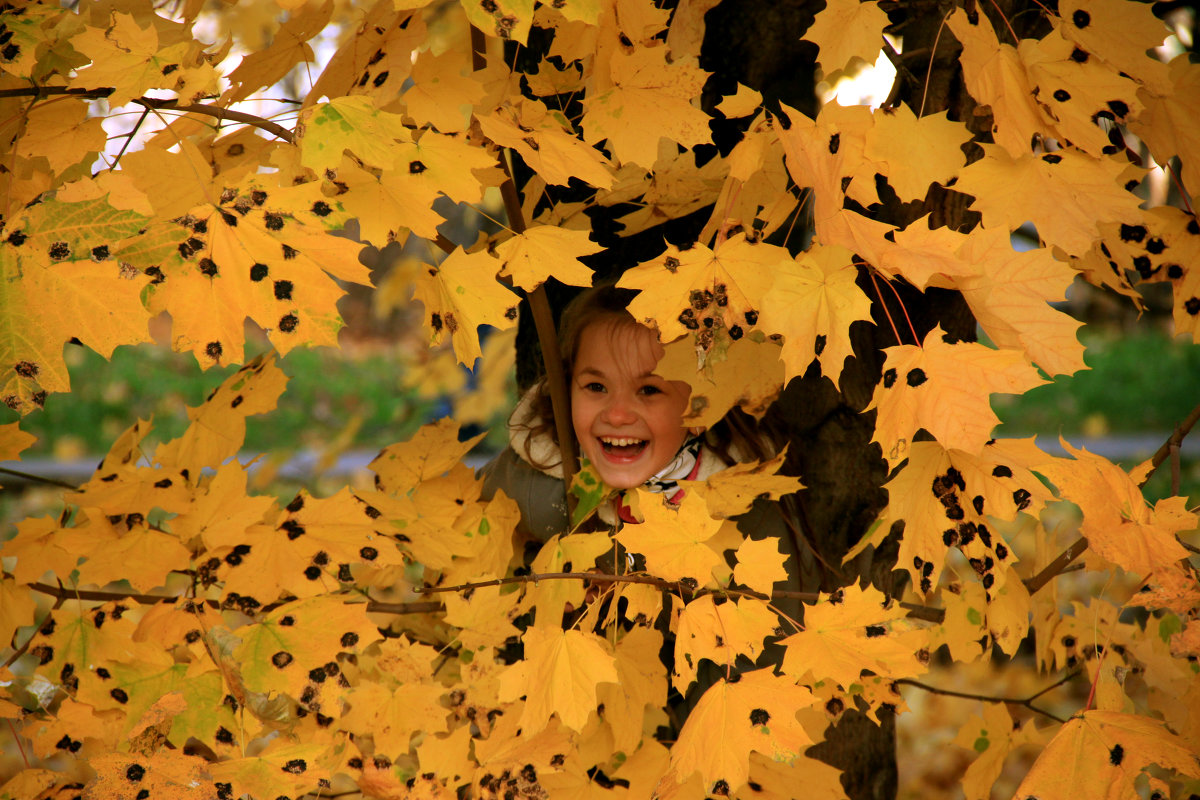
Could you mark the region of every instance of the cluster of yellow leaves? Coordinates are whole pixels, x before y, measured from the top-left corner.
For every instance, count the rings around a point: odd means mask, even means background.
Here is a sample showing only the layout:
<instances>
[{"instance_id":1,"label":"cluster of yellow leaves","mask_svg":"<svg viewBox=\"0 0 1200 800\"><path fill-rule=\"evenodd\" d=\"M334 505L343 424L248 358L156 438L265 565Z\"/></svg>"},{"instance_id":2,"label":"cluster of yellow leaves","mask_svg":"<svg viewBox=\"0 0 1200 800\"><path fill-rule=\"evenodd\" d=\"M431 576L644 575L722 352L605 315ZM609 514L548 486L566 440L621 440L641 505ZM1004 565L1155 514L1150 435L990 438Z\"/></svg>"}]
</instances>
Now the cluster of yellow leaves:
<instances>
[{"instance_id":1,"label":"cluster of yellow leaves","mask_svg":"<svg viewBox=\"0 0 1200 800\"><path fill-rule=\"evenodd\" d=\"M803 754L844 708L903 708L892 682L921 675L940 646L967 662L995 646L1012 655L1031 631L1043 667L1088 661L1099 705L1063 725L1019 793L1053 796L1065 783L1127 798L1148 764L1195 775L1196 719L1197 590L1177 537L1198 522L1179 497L1147 507L1133 473L1082 450L1053 458L1028 441L992 440L991 393L1015 393L1084 367L1074 319L1053 307L1077 276L1138 299L1127 273L1173 285L1176 329L1200 340L1200 226L1189 211L1142 207L1134 190L1146 172L1126 159L1125 134L1137 135L1159 164L1179 157L1185 186L1200 185L1199 68L1183 55L1168 65L1150 55L1166 34L1146 3L1062 0L1043 37L1002 44L985 13L955 9L945 26L962 46L963 81L993 126L981 159L965 164L966 125L923 109L826 106L812 119L789 107L769 114L745 86L715 106L746 129L732 149L714 155L699 59L708 0L665 11L649 0L325 3L238 4L220 41L205 42L199 1L164 7L132 0L114 5L17 3L0 17L0 129L7 153L0 177L0 366L3 403L25 414L70 387L61 347L73 340L103 353L148 340L148 319L168 313L173 346L207 365L241 362L246 320L265 329L276 349L337 343L339 282L370 283L354 240L330 233L355 218L362 240L378 246L420 238L441 249L401 280L423 306L427 338L470 366L482 354L478 327L513 328L519 296L549 280L589 285L590 208L634 205L619 221L627 237L712 205L700 239L628 269L620 284L640 291L629 311L669 343L662 373L693 384L687 424L710 425L734 406L761 415L787 381L815 367L836 384L886 280L961 292L991 344L946 341L939 328L922 337L898 318L871 403L892 500L853 555L896 532L916 600L942 600L942 622L922 625L877 590L852 587L821 597L800 620L782 617L768 596L789 575L777 543L743 537L732 521L755 497L796 491L773 463L744 465L689 489L677 510L644 496L636 502L644 519L613 537L654 578L705 590L688 601L641 583L604 583L596 599L576 580L447 592L443 610L394 619L387 604L417 602L421 588L494 580L516 568L516 505L501 495L485 501L453 425L439 424L379 455L377 488L278 501L248 494L246 469L234 460L249 416L273 408L284 381L269 358L248 364L195 410L187 433L143 456L148 422L130 428L58 518L26 519L1 550L0 639L26 648L1 681L0 711L56 770L28 769L0 788L0 796L49 796L71 781L90 781L93 795L273 796L357 789L376 797L452 797L469 784L479 796L749 797L798 783L838 797L836 772ZM1090 569L1133 572L1148 584L1121 608L1098 601L1062 616L1023 583L1050 560L1053 537L1032 515L1064 499L1081 507ZM828 74L877 55L888 17L877 1L830 0L806 34ZM449 206L485 206L507 178L513 153L529 168L522 223L474 242L450 242ZM935 185L968 195L983 224L967 234L920 219L901 229L870 218L883 181L901 201L921 201ZM338 45L288 120L241 127L243 103L311 62L318 36ZM614 546L609 536L576 533L549 540L530 563L535 572L588 571ZM1136 709L1113 669L1077 647L1084 619L1103 617L1125 667L1147 677L1149 704ZM1045 732L979 731L968 792L983 797L1007 751ZM102 97L112 116L154 108L164 119L118 159L89 103ZM83 590L112 586L171 598L154 606L76 596L50 609L27 588L50 578ZM815 243L802 254L768 242L798 211L798 187L808 189ZM552 40L534 73L516 74L500 56L502 40L525 43L533 29ZM667 719L667 686L688 694L691 712L670 749L652 735ZM1031 220L1041 246L1018 253L1010 232ZM674 670L660 662L662 613L674 641ZM6 425L0 453L13 458L28 442ZM546 187L570 185L571 201L541 203ZM1150 610L1146 623L1120 622L1120 608Z\"/></svg>"}]
</instances>

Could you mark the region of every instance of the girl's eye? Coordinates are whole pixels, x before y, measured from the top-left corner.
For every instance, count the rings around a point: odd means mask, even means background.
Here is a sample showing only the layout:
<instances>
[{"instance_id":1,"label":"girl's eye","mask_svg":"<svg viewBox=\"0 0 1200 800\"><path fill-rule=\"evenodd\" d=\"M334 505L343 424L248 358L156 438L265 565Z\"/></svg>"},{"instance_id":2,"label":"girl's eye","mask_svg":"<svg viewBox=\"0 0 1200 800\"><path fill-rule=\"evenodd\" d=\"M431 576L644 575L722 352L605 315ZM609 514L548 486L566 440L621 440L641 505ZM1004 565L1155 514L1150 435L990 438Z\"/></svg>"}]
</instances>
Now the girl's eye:
<instances>
[{"instance_id":1,"label":"girl's eye","mask_svg":"<svg viewBox=\"0 0 1200 800\"><path fill-rule=\"evenodd\" d=\"M653 395L662 393L662 389L656 386L652 385L644 385L639 390L641 394L646 395Z\"/></svg>"},{"instance_id":2,"label":"girl's eye","mask_svg":"<svg viewBox=\"0 0 1200 800\"><path fill-rule=\"evenodd\" d=\"M583 387L585 391L596 393L603 393L605 390L604 384L597 382L588 382Z\"/></svg>"}]
</instances>

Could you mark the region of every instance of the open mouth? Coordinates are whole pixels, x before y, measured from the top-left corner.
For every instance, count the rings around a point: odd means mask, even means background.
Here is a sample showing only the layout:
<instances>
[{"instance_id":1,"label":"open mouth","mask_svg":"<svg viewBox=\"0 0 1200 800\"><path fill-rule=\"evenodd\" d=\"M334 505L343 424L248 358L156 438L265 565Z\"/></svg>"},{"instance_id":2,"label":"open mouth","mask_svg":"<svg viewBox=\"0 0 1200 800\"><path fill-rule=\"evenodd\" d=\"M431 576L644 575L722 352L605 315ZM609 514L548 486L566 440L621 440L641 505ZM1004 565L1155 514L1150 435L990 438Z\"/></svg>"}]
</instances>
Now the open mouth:
<instances>
[{"instance_id":1,"label":"open mouth","mask_svg":"<svg viewBox=\"0 0 1200 800\"><path fill-rule=\"evenodd\" d=\"M629 437L599 437L603 452L607 457L624 460L638 458L648 445L648 440Z\"/></svg>"}]
</instances>

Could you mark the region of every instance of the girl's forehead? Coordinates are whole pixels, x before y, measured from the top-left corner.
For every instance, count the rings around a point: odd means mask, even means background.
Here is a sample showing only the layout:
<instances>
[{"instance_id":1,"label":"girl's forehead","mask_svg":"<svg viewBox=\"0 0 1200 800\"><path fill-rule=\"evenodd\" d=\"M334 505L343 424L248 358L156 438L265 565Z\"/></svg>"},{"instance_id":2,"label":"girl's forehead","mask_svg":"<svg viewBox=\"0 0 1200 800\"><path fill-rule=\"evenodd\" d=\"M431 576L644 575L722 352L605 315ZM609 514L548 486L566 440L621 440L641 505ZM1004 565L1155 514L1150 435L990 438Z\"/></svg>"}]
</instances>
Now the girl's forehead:
<instances>
[{"instance_id":1,"label":"girl's forehead","mask_svg":"<svg viewBox=\"0 0 1200 800\"><path fill-rule=\"evenodd\" d=\"M652 373L663 354L663 348L652 330L635 322L613 318L597 320L585 327L581 333L576 361L576 368L585 368L590 365L583 362L599 358L607 360L606 356L610 357L622 371L640 375Z\"/></svg>"}]
</instances>

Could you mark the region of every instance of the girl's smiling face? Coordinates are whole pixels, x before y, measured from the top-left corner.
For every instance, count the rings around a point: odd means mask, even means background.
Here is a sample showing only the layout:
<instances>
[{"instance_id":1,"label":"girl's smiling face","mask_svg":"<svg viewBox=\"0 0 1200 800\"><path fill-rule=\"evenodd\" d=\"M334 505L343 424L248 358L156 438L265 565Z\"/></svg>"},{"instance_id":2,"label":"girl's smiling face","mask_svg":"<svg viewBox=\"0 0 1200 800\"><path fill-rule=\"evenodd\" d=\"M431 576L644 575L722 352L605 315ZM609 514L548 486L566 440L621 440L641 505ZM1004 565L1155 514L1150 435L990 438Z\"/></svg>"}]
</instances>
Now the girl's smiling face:
<instances>
[{"instance_id":1,"label":"girl's smiling face","mask_svg":"<svg viewBox=\"0 0 1200 800\"><path fill-rule=\"evenodd\" d=\"M590 324L581 332L571 378L572 419L575 433L583 453L595 467L603 481L614 488L625 489L640 485L672 461L688 435L681 419L691 393L687 382L666 380L653 373L665 350L649 328L615 318L602 318Z\"/></svg>"}]
</instances>

